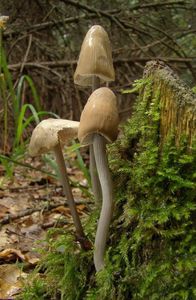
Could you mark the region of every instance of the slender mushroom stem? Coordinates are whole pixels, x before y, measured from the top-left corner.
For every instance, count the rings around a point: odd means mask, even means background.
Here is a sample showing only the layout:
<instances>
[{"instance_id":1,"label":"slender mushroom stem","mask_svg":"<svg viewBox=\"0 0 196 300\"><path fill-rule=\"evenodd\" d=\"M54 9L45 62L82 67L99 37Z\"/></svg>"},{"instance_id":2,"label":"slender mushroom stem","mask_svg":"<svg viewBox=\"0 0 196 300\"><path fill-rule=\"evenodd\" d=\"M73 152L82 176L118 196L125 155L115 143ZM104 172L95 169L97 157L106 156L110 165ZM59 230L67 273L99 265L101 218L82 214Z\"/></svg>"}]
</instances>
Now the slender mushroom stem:
<instances>
[{"instance_id":1,"label":"slender mushroom stem","mask_svg":"<svg viewBox=\"0 0 196 300\"><path fill-rule=\"evenodd\" d=\"M104 267L104 256L107 237L109 229L110 222L112 217L113 205L113 192L111 175L109 170L107 157L106 154L106 141L104 137L98 134L94 134L93 143L94 150L96 163L100 182L102 190L103 198L102 207L98 224L95 240L94 261L95 267L97 272Z\"/></svg>"},{"instance_id":2,"label":"slender mushroom stem","mask_svg":"<svg viewBox=\"0 0 196 300\"><path fill-rule=\"evenodd\" d=\"M70 209L74 224L76 228L76 233L78 238L82 240L83 239L85 238L84 232L82 226L76 207L70 185L65 163L61 147L59 143L54 147L54 151L57 163L59 170L59 172L61 183L63 187L64 192L67 198L68 205Z\"/></svg>"},{"instance_id":3,"label":"slender mushroom stem","mask_svg":"<svg viewBox=\"0 0 196 300\"><path fill-rule=\"evenodd\" d=\"M88 147L90 147L90 172L92 184L92 189L95 199L95 203L100 205L102 197L101 188L96 166L94 152L93 148L93 144L92 144ZM98 88L100 87L100 81L99 77L95 76L93 76L92 79L92 92Z\"/></svg>"},{"instance_id":4,"label":"slender mushroom stem","mask_svg":"<svg viewBox=\"0 0 196 300\"><path fill-rule=\"evenodd\" d=\"M99 77L95 76L93 76L92 79L92 92L98 88L100 87L100 81Z\"/></svg>"},{"instance_id":5,"label":"slender mushroom stem","mask_svg":"<svg viewBox=\"0 0 196 300\"><path fill-rule=\"evenodd\" d=\"M89 146L90 150L90 173L92 186L92 190L95 198L95 202L97 205L101 204L101 202L102 196L100 183L98 175L97 170L95 159L94 151L93 148L93 144L92 144Z\"/></svg>"}]
</instances>

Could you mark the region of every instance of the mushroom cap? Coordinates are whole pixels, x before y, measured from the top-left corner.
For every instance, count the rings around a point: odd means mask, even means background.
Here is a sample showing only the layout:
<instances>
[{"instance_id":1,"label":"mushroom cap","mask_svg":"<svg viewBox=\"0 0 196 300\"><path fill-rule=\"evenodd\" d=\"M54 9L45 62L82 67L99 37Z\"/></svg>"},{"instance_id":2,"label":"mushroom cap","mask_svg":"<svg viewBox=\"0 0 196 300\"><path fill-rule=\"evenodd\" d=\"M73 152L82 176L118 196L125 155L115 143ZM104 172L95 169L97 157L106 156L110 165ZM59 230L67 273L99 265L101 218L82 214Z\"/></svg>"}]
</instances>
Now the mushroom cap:
<instances>
[{"instance_id":1,"label":"mushroom cap","mask_svg":"<svg viewBox=\"0 0 196 300\"><path fill-rule=\"evenodd\" d=\"M65 144L70 140L77 137L79 122L75 121L60 119L56 119L50 118L40 122L33 131L30 142L29 147L29 153L31 156L35 156L46 153L53 149L58 143Z\"/></svg>"},{"instance_id":2,"label":"mushroom cap","mask_svg":"<svg viewBox=\"0 0 196 300\"><path fill-rule=\"evenodd\" d=\"M76 70L74 76L74 83L78 85L85 86L91 86L92 82L92 77L95 76L99 77L102 82L107 82L115 80L115 75L113 66L111 44L107 33L102 26L98 25L93 25L87 33L82 44L82 45L78 61Z\"/></svg>"},{"instance_id":3,"label":"mushroom cap","mask_svg":"<svg viewBox=\"0 0 196 300\"><path fill-rule=\"evenodd\" d=\"M117 102L116 97L110 89L106 87L102 87L97 89L92 93L87 102L83 110L81 115L79 128L78 133L78 138L82 144L91 144L93 141L93 134L98 133L103 136L104 136L107 141L111 143L117 138L118 133L119 117L117 107Z\"/></svg>"}]
</instances>

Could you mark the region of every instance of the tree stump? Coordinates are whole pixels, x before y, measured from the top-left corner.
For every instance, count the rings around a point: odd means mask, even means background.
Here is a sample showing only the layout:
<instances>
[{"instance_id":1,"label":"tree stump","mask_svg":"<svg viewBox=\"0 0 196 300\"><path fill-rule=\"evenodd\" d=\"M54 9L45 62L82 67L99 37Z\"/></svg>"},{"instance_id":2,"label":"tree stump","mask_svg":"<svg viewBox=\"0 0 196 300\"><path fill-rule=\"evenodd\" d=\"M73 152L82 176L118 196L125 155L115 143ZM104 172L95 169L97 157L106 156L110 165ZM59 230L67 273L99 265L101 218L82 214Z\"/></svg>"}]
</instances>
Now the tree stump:
<instances>
[{"instance_id":1,"label":"tree stump","mask_svg":"<svg viewBox=\"0 0 196 300\"><path fill-rule=\"evenodd\" d=\"M146 66L144 72L144 78L153 78L152 97L159 89L160 95L160 135L161 143L165 143L164 142L168 135L172 132L175 136L176 145L179 145L179 140L183 135L188 137L188 141L187 146L191 148L196 135L196 98L194 94L184 84L168 66L161 62L151 61Z\"/></svg>"},{"instance_id":2,"label":"tree stump","mask_svg":"<svg viewBox=\"0 0 196 300\"><path fill-rule=\"evenodd\" d=\"M113 278L109 290L103 282L96 297L104 299L194 299L194 276L192 263L194 255L193 238L194 234L193 223L193 214L195 210L195 192L196 188L194 175L196 166L195 145L196 128L195 123L196 100L192 92L174 73L165 63L152 61L146 64L143 78L137 81L132 91L139 92L135 107L135 112L123 127L121 137L110 149L110 161L113 172L114 180L116 203L115 215L111 230L110 249L108 253L109 262L104 274L105 278ZM116 298L112 298L110 291L112 291ZM104 298L104 293L108 295Z\"/></svg>"}]
</instances>

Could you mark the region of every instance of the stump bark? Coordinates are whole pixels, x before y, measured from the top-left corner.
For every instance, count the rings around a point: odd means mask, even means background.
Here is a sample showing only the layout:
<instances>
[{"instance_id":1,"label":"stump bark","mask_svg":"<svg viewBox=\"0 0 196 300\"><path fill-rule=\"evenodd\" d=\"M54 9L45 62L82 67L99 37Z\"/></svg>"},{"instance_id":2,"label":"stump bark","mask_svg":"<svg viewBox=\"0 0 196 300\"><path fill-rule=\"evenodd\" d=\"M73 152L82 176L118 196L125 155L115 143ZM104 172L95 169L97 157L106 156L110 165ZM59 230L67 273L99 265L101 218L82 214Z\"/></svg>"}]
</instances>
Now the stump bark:
<instances>
[{"instance_id":1,"label":"stump bark","mask_svg":"<svg viewBox=\"0 0 196 300\"><path fill-rule=\"evenodd\" d=\"M151 100L153 98L158 88L160 92L160 132L160 136L161 144L163 144L168 135L172 132L175 136L176 145L179 145L179 140L181 136L185 136L188 138L188 142L187 146L191 149L196 136L196 95L191 92L191 91L167 65L160 61L151 61L146 64L144 72L144 78L151 78L153 82Z\"/></svg>"}]
</instances>

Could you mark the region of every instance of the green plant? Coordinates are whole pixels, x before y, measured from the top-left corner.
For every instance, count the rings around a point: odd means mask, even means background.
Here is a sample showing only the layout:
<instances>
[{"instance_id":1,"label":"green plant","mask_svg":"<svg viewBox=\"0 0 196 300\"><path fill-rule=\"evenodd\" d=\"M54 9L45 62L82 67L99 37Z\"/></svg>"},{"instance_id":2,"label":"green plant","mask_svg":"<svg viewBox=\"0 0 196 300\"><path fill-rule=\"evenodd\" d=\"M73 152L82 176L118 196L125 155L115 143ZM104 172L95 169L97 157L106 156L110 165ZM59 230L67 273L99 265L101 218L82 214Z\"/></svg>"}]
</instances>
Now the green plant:
<instances>
[{"instance_id":1,"label":"green plant","mask_svg":"<svg viewBox=\"0 0 196 300\"><path fill-rule=\"evenodd\" d=\"M26 300L30 299L35 300L47 300L49 295L48 296L47 288L46 284L43 279L39 278L40 277L36 275L38 274L32 274L31 276L32 280L31 278L33 284L29 285L31 284L26 285L26 286L23 291L23 298L21 299ZM20 299L20 297L18 297L16 298Z\"/></svg>"},{"instance_id":2,"label":"green plant","mask_svg":"<svg viewBox=\"0 0 196 300\"><path fill-rule=\"evenodd\" d=\"M9 71L5 53L3 48L2 37L0 33L0 67L0 95L3 99L4 113L4 119L3 142L3 154L8 153L11 161L5 160L1 155L1 162L4 166L8 176L12 176L13 172L13 163L12 165L11 160L16 160L23 157L26 149L26 145L29 139L23 140L23 133L27 130L29 125L33 122L39 123L42 116L47 115L57 118L59 117L54 113L41 110L41 105L39 97L33 82L29 76L25 75L21 76L17 84L13 82L11 74ZM24 82L27 82L33 97L33 104L26 103L22 103L22 97ZM13 119L14 117L15 131L11 132L9 129L8 123ZM8 104L11 100L11 113L8 109ZM9 135L9 141L12 140L12 143L8 149L8 137ZM27 116L28 109L31 114ZM13 111L13 116L12 118L12 113ZM0 31L1 34L1 28Z\"/></svg>"},{"instance_id":3,"label":"green plant","mask_svg":"<svg viewBox=\"0 0 196 300\"><path fill-rule=\"evenodd\" d=\"M46 240L48 247L48 251L41 251L42 257L43 259L41 263L37 268L37 272L41 269L46 271L43 277L39 277L39 286L44 287L44 292L52 298L49 299L64 299L69 300L82 298L84 293L88 278L88 274L92 272L92 251L87 252L81 249L78 243L73 239L73 235L69 232L65 235L64 229L50 229L47 234ZM26 297L24 297L22 293L22 299L36 299L37 293L38 274L33 274L32 280L30 285L27 284L23 292ZM40 294L40 299L45 299L42 294Z\"/></svg>"},{"instance_id":4,"label":"green plant","mask_svg":"<svg viewBox=\"0 0 196 300\"><path fill-rule=\"evenodd\" d=\"M9 153L9 157L2 154L0 157L1 164L4 166L7 176L9 177L13 176L14 166L19 164L20 166L19 159L23 159L29 139L23 139L23 135L26 130L28 130L28 126L34 121L37 125L40 121L40 118L44 116L51 116L55 118L59 118L59 116L52 112L44 111L41 110L41 105L38 93L34 84L31 78L27 75L22 75L18 81L16 88L12 78L12 77L8 67L5 53L3 49L2 44L0 44L1 62L0 88L0 93L2 96L4 103L4 149L3 153L7 152L6 151L6 146L8 135L11 135L11 132L8 132L8 125L9 117L7 108L9 99L11 99L12 107L14 118L15 126L15 130L13 139L11 152ZM84 162L79 150L81 146L77 143L73 141L73 145L67 148L66 150L68 154L72 151L76 151L77 156L76 163L77 167L82 171L88 183L88 186L90 186L90 177L89 172ZM23 87L25 82L27 83L30 88L32 95L33 100L33 104L25 103L22 104ZM49 164L56 175L56 165L51 157L46 155L43 159ZM72 182L73 185L79 187L88 197L90 194L86 188L77 183ZM31 115L26 116L29 110Z\"/></svg>"}]
</instances>

